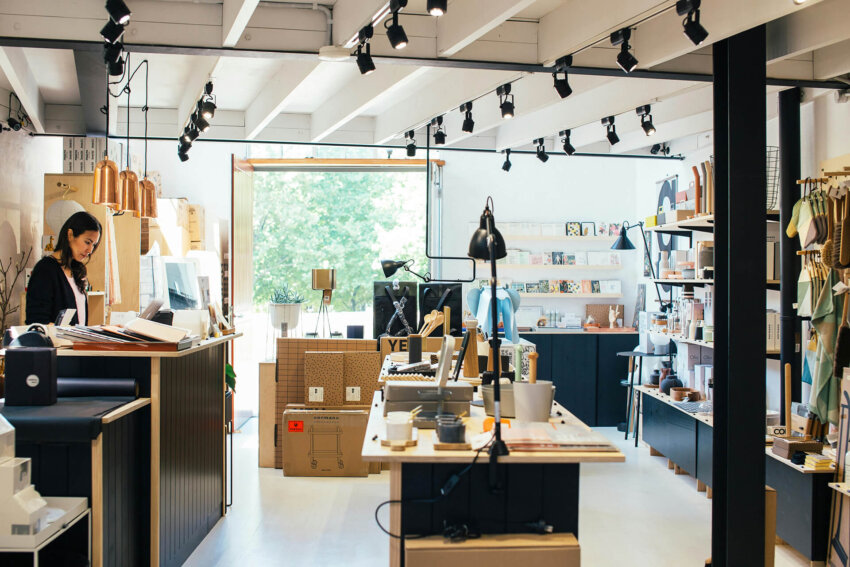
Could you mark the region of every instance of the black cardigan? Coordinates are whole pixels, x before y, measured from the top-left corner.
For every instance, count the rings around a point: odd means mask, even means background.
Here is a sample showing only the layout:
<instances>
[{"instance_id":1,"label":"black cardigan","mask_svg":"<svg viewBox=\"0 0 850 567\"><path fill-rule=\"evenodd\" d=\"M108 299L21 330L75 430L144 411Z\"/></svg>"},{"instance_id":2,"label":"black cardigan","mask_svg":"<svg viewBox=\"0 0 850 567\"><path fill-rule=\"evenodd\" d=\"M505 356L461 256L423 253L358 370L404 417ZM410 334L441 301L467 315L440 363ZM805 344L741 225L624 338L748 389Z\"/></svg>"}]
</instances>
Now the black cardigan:
<instances>
[{"instance_id":1,"label":"black cardigan","mask_svg":"<svg viewBox=\"0 0 850 567\"><path fill-rule=\"evenodd\" d=\"M45 256L34 266L26 292L26 324L39 323L54 323L60 312L65 309L77 309L76 298L65 274L58 261L53 256ZM78 324L79 318L76 313L71 322L72 326ZM86 313L88 308L86 296Z\"/></svg>"}]
</instances>

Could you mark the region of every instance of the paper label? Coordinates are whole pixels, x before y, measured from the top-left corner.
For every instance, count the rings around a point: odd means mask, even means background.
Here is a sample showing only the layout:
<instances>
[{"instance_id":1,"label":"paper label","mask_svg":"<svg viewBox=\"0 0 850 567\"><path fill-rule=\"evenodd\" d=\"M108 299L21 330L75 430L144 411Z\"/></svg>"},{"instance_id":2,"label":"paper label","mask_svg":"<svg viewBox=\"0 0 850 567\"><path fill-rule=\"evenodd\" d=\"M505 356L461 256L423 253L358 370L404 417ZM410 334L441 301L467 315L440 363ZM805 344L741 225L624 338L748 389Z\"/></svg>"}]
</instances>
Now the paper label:
<instances>
[{"instance_id":1,"label":"paper label","mask_svg":"<svg viewBox=\"0 0 850 567\"><path fill-rule=\"evenodd\" d=\"M311 402L324 402L323 387L309 387L309 393L308 400Z\"/></svg>"},{"instance_id":2,"label":"paper label","mask_svg":"<svg viewBox=\"0 0 850 567\"><path fill-rule=\"evenodd\" d=\"M304 430L304 421L288 421L288 432L297 433L302 433Z\"/></svg>"},{"instance_id":3,"label":"paper label","mask_svg":"<svg viewBox=\"0 0 850 567\"><path fill-rule=\"evenodd\" d=\"M346 402L359 402L361 399L360 387L354 386L350 386L346 388Z\"/></svg>"},{"instance_id":4,"label":"paper label","mask_svg":"<svg viewBox=\"0 0 850 567\"><path fill-rule=\"evenodd\" d=\"M26 377L26 384L30 387L37 387L40 381L38 376L33 374L30 375Z\"/></svg>"}]
</instances>

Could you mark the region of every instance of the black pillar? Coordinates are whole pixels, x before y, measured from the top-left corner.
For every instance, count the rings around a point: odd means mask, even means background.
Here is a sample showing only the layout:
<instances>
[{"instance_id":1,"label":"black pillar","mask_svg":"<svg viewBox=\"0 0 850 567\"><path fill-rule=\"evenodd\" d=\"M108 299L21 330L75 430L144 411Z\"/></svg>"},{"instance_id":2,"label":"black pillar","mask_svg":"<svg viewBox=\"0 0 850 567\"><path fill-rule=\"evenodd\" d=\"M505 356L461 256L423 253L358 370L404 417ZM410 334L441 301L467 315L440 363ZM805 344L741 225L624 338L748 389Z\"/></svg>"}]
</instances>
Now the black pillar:
<instances>
[{"instance_id":1,"label":"black pillar","mask_svg":"<svg viewBox=\"0 0 850 567\"><path fill-rule=\"evenodd\" d=\"M712 560L715 567L764 564L764 468L766 334L766 260L763 251L766 245L766 142L765 28L761 26L714 44L714 135L716 172L715 211L715 309L713 509L712 522Z\"/></svg>"},{"instance_id":2,"label":"black pillar","mask_svg":"<svg viewBox=\"0 0 850 567\"><path fill-rule=\"evenodd\" d=\"M781 369L780 376L781 404L780 409L785 407L784 370L786 363L790 363L792 367L792 401L801 401L801 356L798 347L800 343L801 326L793 305L796 300L796 282L801 266L800 258L796 253L800 248L798 238L789 238L783 233L790 221L793 206L800 194L796 181L801 174L800 107L801 93L798 87L779 92L780 198L780 248L781 268L780 285L781 351ZM782 424L785 424L785 412L781 411Z\"/></svg>"}]
</instances>

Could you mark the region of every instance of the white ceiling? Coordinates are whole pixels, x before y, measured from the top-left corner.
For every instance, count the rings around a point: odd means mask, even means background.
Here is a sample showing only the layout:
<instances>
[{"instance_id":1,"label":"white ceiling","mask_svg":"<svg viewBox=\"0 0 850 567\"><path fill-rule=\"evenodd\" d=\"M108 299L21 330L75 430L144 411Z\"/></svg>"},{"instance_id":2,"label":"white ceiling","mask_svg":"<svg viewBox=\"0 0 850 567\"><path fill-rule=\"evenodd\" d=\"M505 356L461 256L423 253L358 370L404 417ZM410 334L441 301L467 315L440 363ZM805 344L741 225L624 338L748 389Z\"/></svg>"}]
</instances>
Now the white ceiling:
<instances>
[{"instance_id":1,"label":"white ceiling","mask_svg":"<svg viewBox=\"0 0 850 567\"><path fill-rule=\"evenodd\" d=\"M219 110L209 135L220 138L361 143L398 142L406 130L416 129L421 144L424 124L442 114L450 145L497 148L518 147L537 137L557 138L559 129L574 129L574 146L597 149L605 137L598 118L615 112L622 143L609 149L613 152L645 150L644 143L664 141L666 123L670 136L705 127L706 93L694 98L704 83L627 79L617 71L615 77L570 76L575 93L563 101L553 92L550 75L515 71L439 67L448 59L544 64L576 51L576 65L613 68L617 50L608 44L608 33L623 26L637 26L631 42L642 69L711 73L711 43L768 23L768 75L782 78L824 79L850 72L850 26L845 26L850 0L811 0L800 6L789 0L715 0L703 3L701 21L710 33L707 45L696 48L682 35L681 20L672 9L676 0L516 0L450 0L448 12L439 21L426 15L426 0L411 0L404 12L421 16L402 19L411 42L403 52L390 49L382 26L378 26L372 44L373 55L418 58L420 65L401 65L377 58L378 73L361 77L353 59L342 62L320 62L315 53L328 41L320 15L305 9L268 8L267 2L235 1L247 11L231 22L223 11L222 0L126 0L134 14L124 41L133 48L132 67L145 58L149 61L149 107L158 110L152 136L177 136L207 80L212 80ZM0 47L0 96L19 85L26 112L36 116L61 104L64 124L85 128L84 109L91 115L91 100L81 100L81 93L97 92L103 80L97 69L82 69L80 50ZM98 43L98 31L106 19L102 0L56 3L50 0L27 0L9 8L0 2L0 36ZM334 38L349 38L387 4L387 0L322 0L322 5L333 6ZM502 121L494 88L512 80L518 116L510 122ZM651 102L658 139L640 139L633 107ZM474 100L475 136L461 133L459 104ZM240 56L221 50L228 35L237 39L235 48L268 52L261 56ZM143 69L132 82L131 107L144 105ZM53 126L43 118L32 122L48 132ZM273 52L301 52L303 57L284 56ZM309 7L312 0L294 0ZM87 45L81 51L93 55Z\"/></svg>"}]
</instances>

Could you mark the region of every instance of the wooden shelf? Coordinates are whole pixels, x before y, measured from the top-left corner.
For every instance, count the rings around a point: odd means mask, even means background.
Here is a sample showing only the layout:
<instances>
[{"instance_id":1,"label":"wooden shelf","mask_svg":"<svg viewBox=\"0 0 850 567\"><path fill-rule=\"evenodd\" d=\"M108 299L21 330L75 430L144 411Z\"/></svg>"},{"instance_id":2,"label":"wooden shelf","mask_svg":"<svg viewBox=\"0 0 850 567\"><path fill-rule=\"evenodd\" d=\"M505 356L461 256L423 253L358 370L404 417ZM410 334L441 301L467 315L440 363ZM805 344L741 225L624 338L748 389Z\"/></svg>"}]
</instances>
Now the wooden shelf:
<instances>
[{"instance_id":1,"label":"wooden shelf","mask_svg":"<svg viewBox=\"0 0 850 567\"><path fill-rule=\"evenodd\" d=\"M771 447L765 447L765 454L795 470L803 474L809 475L810 474L828 474L835 475L835 469L834 465L831 469L823 470L816 470L802 466L804 465L797 465L793 463L788 459L783 458L773 453Z\"/></svg>"},{"instance_id":2,"label":"wooden shelf","mask_svg":"<svg viewBox=\"0 0 850 567\"><path fill-rule=\"evenodd\" d=\"M534 235L503 235L503 238L507 241L570 241L574 242L578 241L591 242L613 242L618 236L595 236L577 236L555 235L550 236Z\"/></svg>"},{"instance_id":3,"label":"wooden shelf","mask_svg":"<svg viewBox=\"0 0 850 567\"><path fill-rule=\"evenodd\" d=\"M660 284L673 285L714 285L714 279L653 279L652 282Z\"/></svg>"},{"instance_id":4,"label":"wooden shelf","mask_svg":"<svg viewBox=\"0 0 850 567\"><path fill-rule=\"evenodd\" d=\"M828 483L829 487L838 492L845 495L850 496L850 483Z\"/></svg>"},{"instance_id":5,"label":"wooden shelf","mask_svg":"<svg viewBox=\"0 0 850 567\"><path fill-rule=\"evenodd\" d=\"M570 294L568 293L522 293L518 294L523 298L562 298L577 299L582 298L589 299L587 298L605 299L622 298L623 294L585 293Z\"/></svg>"},{"instance_id":6,"label":"wooden shelf","mask_svg":"<svg viewBox=\"0 0 850 567\"><path fill-rule=\"evenodd\" d=\"M696 345L707 348L714 348L714 343L700 340L694 340L688 339L680 335L668 335L670 339L679 343ZM765 355L770 358L776 357L778 358L780 354L780 351L776 351L768 350Z\"/></svg>"},{"instance_id":7,"label":"wooden shelf","mask_svg":"<svg viewBox=\"0 0 850 567\"><path fill-rule=\"evenodd\" d=\"M644 385L636 385L635 389L641 393L652 397L672 407L696 420L713 427L713 414L700 414L688 412L674 402L670 396L662 393L659 388L649 388Z\"/></svg>"},{"instance_id":8,"label":"wooden shelf","mask_svg":"<svg viewBox=\"0 0 850 567\"><path fill-rule=\"evenodd\" d=\"M646 231L659 232L666 232L685 233L693 231L709 232L713 232L714 228L714 215L703 215L684 220L651 227L646 227Z\"/></svg>"},{"instance_id":9,"label":"wooden shelf","mask_svg":"<svg viewBox=\"0 0 850 567\"><path fill-rule=\"evenodd\" d=\"M622 269L622 265L554 265L532 264L497 264L497 269L525 269L580 270L618 270ZM479 266L486 266L490 263L484 262L478 262Z\"/></svg>"}]
</instances>

